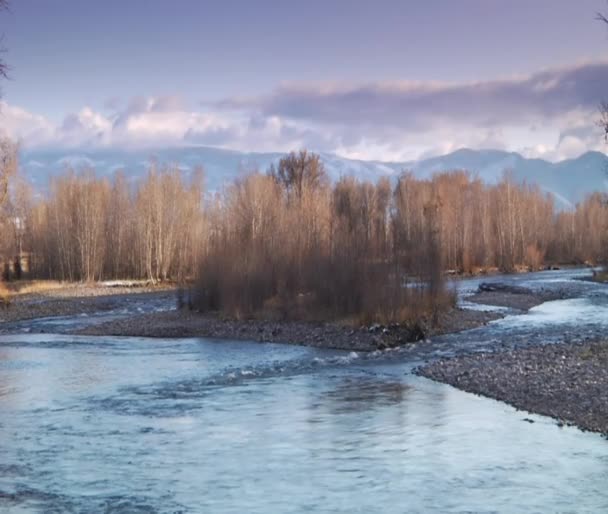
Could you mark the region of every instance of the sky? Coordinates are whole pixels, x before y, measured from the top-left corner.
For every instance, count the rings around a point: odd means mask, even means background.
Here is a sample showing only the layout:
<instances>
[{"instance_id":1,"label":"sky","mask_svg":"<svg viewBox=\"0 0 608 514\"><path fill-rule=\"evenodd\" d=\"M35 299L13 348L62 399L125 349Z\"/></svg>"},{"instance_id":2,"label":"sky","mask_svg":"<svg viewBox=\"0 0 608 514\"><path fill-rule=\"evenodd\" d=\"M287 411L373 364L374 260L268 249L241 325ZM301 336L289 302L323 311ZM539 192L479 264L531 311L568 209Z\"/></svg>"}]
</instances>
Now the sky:
<instances>
[{"instance_id":1,"label":"sky","mask_svg":"<svg viewBox=\"0 0 608 514\"><path fill-rule=\"evenodd\" d=\"M608 98L608 26L593 19L598 11L608 12L608 2L601 0L310 0L304 2L264 0L176 0L172 2L153 0L12 0L9 12L0 13L0 32L4 33L5 59L11 67L10 79L2 84L0 130L30 148L153 147L203 145L251 151L285 151L303 147L353 158L381 160L408 160L446 153L462 147L503 149L555 161L576 156L588 150L605 150L597 119L598 104Z\"/></svg>"}]
</instances>

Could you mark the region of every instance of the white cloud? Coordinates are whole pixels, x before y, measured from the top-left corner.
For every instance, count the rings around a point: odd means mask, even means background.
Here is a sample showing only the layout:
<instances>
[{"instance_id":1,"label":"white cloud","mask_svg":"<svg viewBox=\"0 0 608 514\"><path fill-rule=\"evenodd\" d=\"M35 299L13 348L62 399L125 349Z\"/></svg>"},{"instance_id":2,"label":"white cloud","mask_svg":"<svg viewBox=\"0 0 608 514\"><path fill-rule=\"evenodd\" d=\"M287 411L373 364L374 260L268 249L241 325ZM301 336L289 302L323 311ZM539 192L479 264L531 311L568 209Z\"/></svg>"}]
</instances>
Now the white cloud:
<instances>
[{"instance_id":1,"label":"white cloud","mask_svg":"<svg viewBox=\"0 0 608 514\"><path fill-rule=\"evenodd\" d=\"M5 134L19 140L27 141L31 141L36 145L43 144L53 140L54 132L55 128L52 123L42 116L31 113L19 107L10 105L5 102L0 102L0 131Z\"/></svg>"},{"instance_id":2,"label":"white cloud","mask_svg":"<svg viewBox=\"0 0 608 514\"><path fill-rule=\"evenodd\" d=\"M597 107L604 94L604 84L608 83L608 62L597 62L578 66L543 71L529 76L475 83L447 84L426 82L385 82L363 85L282 86L269 95L246 99L228 99L196 109L189 108L178 96L137 97L127 103L115 98L105 102L105 111L99 112L88 106L66 116L62 123L54 124L41 115L4 103L0 115L0 128L29 147L87 148L93 146L140 147L191 145L205 145L249 151L284 151L304 147L317 151L332 152L351 158L402 161L443 154L462 147L503 149L520 152L527 156L556 160L574 157L588 150L603 149L601 132L596 125Z\"/></svg>"},{"instance_id":3,"label":"white cloud","mask_svg":"<svg viewBox=\"0 0 608 514\"><path fill-rule=\"evenodd\" d=\"M216 104L222 109L255 110L263 114L318 122L364 126L396 127L402 130L427 130L443 124L470 124L480 127L495 127L504 125L527 123L534 119L547 120L558 118L573 111L595 109L606 94L605 85L608 81L608 60L574 66L546 70L523 77L478 82L450 83L401 81L397 82L380 82L358 85L314 85L310 86L284 85L268 95L249 99L226 99Z\"/></svg>"}]
</instances>

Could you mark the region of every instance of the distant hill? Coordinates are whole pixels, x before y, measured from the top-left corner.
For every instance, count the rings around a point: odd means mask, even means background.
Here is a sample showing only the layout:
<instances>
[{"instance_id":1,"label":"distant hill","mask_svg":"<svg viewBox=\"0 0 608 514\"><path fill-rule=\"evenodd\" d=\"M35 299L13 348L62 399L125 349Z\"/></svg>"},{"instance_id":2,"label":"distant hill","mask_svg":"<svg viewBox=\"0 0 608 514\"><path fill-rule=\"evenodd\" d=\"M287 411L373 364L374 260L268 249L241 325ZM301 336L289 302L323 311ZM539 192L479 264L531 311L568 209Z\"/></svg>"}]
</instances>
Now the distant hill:
<instances>
[{"instance_id":1,"label":"distant hill","mask_svg":"<svg viewBox=\"0 0 608 514\"><path fill-rule=\"evenodd\" d=\"M462 149L443 156L408 162L384 162L347 159L333 154L321 153L323 161L331 177L335 179L345 175L354 175L366 180L375 180L382 176L397 177L402 170L409 170L422 179L430 177L437 172L464 168L490 184L499 180L505 170L511 170L518 180L537 184L544 190L553 194L560 206L567 207L583 199L586 195L595 191L608 191L608 156L598 152L588 152L575 159L553 163L540 159L527 159L517 153L494 150L479 150ZM102 174L111 174L122 168L134 179L145 173L151 159L155 159L161 163L177 163L187 174L200 165L205 169L208 189L219 189L224 183L253 170L266 170L272 163L276 163L284 154L280 153L248 153L209 147L184 147L133 151L110 149L99 149L88 151L68 152L60 150L32 150L22 152L21 165L26 176L40 189L45 189L51 176L59 174L68 166L77 168L92 167Z\"/></svg>"}]
</instances>

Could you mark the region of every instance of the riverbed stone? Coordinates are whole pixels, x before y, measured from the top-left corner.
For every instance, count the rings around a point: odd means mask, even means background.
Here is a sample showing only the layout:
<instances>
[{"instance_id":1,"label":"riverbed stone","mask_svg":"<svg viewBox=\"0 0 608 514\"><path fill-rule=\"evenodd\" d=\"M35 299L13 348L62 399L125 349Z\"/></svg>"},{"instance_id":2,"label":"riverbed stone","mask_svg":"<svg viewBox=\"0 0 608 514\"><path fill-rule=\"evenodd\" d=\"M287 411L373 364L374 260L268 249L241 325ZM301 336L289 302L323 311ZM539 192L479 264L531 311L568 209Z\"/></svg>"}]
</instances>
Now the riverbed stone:
<instances>
[{"instance_id":1,"label":"riverbed stone","mask_svg":"<svg viewBox=\"0 0 608 514\"><path fill-rule=\"evenodd\" d=\"M587 342L563 343L502 351L463 355L429 363L416 370L417 374L454 386L465 391L503 401L519 409L555 418L562 427L564 423L574 425L584 430L608 434L608 341Z\"/></svg>"}]
</instances>

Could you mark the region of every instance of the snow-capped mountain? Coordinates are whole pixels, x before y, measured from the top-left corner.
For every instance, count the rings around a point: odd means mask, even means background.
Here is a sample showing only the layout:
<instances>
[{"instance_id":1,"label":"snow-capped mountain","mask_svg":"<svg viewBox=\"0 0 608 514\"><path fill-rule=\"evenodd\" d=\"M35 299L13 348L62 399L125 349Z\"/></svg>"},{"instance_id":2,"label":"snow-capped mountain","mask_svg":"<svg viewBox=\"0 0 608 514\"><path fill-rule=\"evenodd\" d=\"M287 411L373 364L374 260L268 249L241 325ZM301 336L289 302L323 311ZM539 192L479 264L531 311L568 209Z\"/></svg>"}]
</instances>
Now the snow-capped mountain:
<instances>
[{"instance_id":1,"label":"snow-capped mountain","mask_svg":"<svg viewBox=\"0 0 608 514\"><path fill-rule=\"evenodd\" d=\"M438 172L459 169L467 170L489 183L498 181L506 169L512 171L517 180L538 184L542 189L553 194L558 204L566 207L583 199L586 195L596 191L608 192L608 156L598 152L588 152L575 159L554 163L540 159L527 159L517 153L494 150L477 150L463 149L443 156L408 162L388 162L353 160L322 152L321 157L330 176L335 179L345 175L353 175L368 180L376 180L382 176L396 177L404 170L412 171L419 178L427 178ZM205 169L208 189L219 189L224 183L253 170L267 170L270 165L277 162L285 154L279 153L248 153L209 147L183 147L162 149L133 151L110 149L105 149L67 153L60 150L31 150L22 152L21 165L24 174L40 189L45 189L50 177L59 174L68 167L79 169L91 167L101 174L112 174L119 169L134 179L145 174L151 160L155 159L158 163L175 163L187 173L201 166Z\"/></svg>"}]
</instances>

